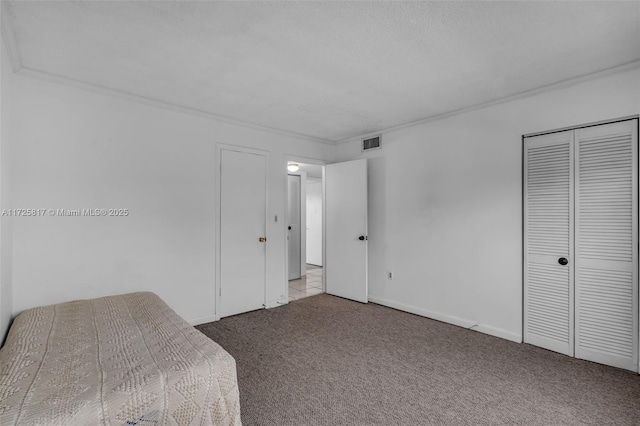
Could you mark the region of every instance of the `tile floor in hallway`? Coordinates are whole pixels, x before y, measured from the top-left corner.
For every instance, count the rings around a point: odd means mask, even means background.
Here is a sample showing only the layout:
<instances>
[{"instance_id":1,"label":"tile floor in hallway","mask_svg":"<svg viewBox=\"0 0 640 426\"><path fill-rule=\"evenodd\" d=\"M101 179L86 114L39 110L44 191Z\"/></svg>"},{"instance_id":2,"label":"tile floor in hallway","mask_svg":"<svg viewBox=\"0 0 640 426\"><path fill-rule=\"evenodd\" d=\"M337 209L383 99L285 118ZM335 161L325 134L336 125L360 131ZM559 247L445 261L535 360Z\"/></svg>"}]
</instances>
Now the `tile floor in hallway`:
<instances>
[{"instance_id":1,"label":"tile floor in hallway","mask_svg":"<svg viewBox=\"0 0 640 426\"><path fill-rule=\"evenodd\" d=\"M323 268L313 265L308 264L306 275L299 279L289 281L289 301L296 300L323 293L322 283L323 277Z\"/></svg>"}]
</instances>

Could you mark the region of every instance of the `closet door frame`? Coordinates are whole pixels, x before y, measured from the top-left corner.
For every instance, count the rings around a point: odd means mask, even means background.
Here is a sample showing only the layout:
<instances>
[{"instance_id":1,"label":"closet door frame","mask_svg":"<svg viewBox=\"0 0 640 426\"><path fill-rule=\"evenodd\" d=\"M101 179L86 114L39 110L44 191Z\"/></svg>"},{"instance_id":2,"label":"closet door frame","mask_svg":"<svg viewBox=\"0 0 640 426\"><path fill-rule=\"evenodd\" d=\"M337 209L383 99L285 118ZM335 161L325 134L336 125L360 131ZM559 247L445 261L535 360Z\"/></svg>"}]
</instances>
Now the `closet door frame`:
<instances>
[{"instance_id":1,"label":"closet door frame","mask_svg":"<svg viewBox=\"0 0 640 426\"><path fill-rule=\"evenodd\" d=\"M521 139L522 155L522 208L523 215L522 232L523 237L522 244L522 263L523 267L522 296L522 330L523 342L525 342L525 318L527 306L526 302L527 268L526 223L527 217L526 206L526 189L527 181L526 170L527 166L526 159L526 139L528 138L572 130L574 131L579 129L632 120L637 120L635 131L636 138L638 138L640 126L640 115L632 115L613 119L604 120L578 125L531 133L523 135ZM639 219L638 212L640 208L639 191L639 174L638 167L640 167L640 149L636 149L634 159L636 166L633 172L633 181L635 209L633 219L636 229L633 236L633 242L636 253L633 266L636 277L640 277L640 269L638 251L640 251L640 242L638 238ZM635 335L637 344L636 348L638 356L638 360L634 370L640 374L640 283L636 282L634 298L638 309L636 313L639 323ZM575 169L572 164L572 174L575 174ZM573 241L571 245L575 245Z\"/></svg>"}]
</instances>

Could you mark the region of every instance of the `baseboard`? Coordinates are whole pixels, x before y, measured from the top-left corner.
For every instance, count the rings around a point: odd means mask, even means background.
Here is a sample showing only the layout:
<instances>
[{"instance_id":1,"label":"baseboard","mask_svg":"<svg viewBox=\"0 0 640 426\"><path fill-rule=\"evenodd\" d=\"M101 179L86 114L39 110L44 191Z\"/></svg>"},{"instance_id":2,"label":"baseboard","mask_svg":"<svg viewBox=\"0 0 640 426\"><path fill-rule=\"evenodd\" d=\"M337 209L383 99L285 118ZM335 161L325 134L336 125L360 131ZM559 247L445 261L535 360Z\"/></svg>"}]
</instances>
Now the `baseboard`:
<instances>
[{"instance_id":1,"label":"baseboard","mask_svg":"<svg viewBox=\"0 0 640 426\"><path fill-rule=\"evenodd\" d=\"M218 321L220 319L216 314L210 315L194 319L187 320L188 323L193 326L202 324L212 322ZM279 300L275 300L268 303L267 308L273 308L287 304L287 303Z\"/></svg>"},{"instance_id":2,"label":"baseboard","mask_svg":"<svg viewBox=\"0 0 640 426\"><path fill-rule=\"evenodd\" d=\"M281 306L288 304L288 300L287 302L284 298L276 300L272 301L271 301L267 304L266 308L269 309Z\"/></svg>"},{"instance_id":3,"label":"baseboard","mask_svg":"<svg viewBox=\"0 0 640 426\"><path fill-rule=\"evenodd\" d=\"M474 321L429 310L410 305L408 305L394 301L373 296L369 296L368 299L371 302L403 311L429 318L476 331L518 343L522 343L522 335L501 329L485 325L479 324Z\"/></svg>"},{"instance_id":4,"label":"baseboard","mask_svg":"<svg viewBox=\"0 0 640 426\"><path fill-rule=\"evenodd\" d=\"M206 323L217 321L218 319L215 315L211 315L194 319L190 320L186 320L190 325L194 326Z\"/></svg>"},{"instance_id":5,"label":"baseboard","mask_svg":"<svg viewBox=\"0 0 640 426\"><path fill-rule=\"evenodd\" d=\"M472 330L478 331L483 333L518 343L523 343L522 335L518 333L509 332L509 331L485 325L479 325Z\"/></svg>"}]
</instances>

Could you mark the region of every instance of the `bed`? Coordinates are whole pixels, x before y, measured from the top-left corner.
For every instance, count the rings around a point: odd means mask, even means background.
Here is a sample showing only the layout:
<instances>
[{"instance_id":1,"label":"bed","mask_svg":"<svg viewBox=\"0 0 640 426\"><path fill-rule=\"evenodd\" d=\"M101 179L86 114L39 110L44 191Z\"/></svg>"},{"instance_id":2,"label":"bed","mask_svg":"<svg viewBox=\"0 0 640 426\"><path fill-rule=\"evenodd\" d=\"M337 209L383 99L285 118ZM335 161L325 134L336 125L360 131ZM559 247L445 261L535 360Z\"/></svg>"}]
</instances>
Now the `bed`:
<instances>
[{"instance_id":1,"label":"bed","mask_svg":"<svg viewBox=\"0 0 640 426\"><path fill-rule=\"evenodd\" d=\"M30 309L17 316L10 330L5 344L0 351L0 425L130 425L240 425L240 410L235 361L224 349L191 326L166 305L157 295L147 292L76 301Z\"/></svg>"}]
</instances>

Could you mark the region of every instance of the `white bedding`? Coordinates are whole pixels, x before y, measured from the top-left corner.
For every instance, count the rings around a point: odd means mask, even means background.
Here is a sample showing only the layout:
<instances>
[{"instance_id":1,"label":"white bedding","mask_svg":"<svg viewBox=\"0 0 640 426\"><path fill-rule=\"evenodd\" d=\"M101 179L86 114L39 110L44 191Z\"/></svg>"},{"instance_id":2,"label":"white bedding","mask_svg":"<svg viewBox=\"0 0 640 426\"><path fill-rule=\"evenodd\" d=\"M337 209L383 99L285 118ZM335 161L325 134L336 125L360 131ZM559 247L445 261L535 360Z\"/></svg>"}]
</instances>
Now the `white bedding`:
<instances>
[{"instance_id":1,"label":"white bedding","mask_svg":"<svg viewBox=\"0 0 640 426\"><path fill-rule=\"evenodd\" d=\"M221 347L188 324L153 293L134 293L124 295L77 301L31 309L20 314L14 321L5 344L0 351L0 425L179 425L240 425L239 396L234 359Z\"/></svg>"}]
</instances>

